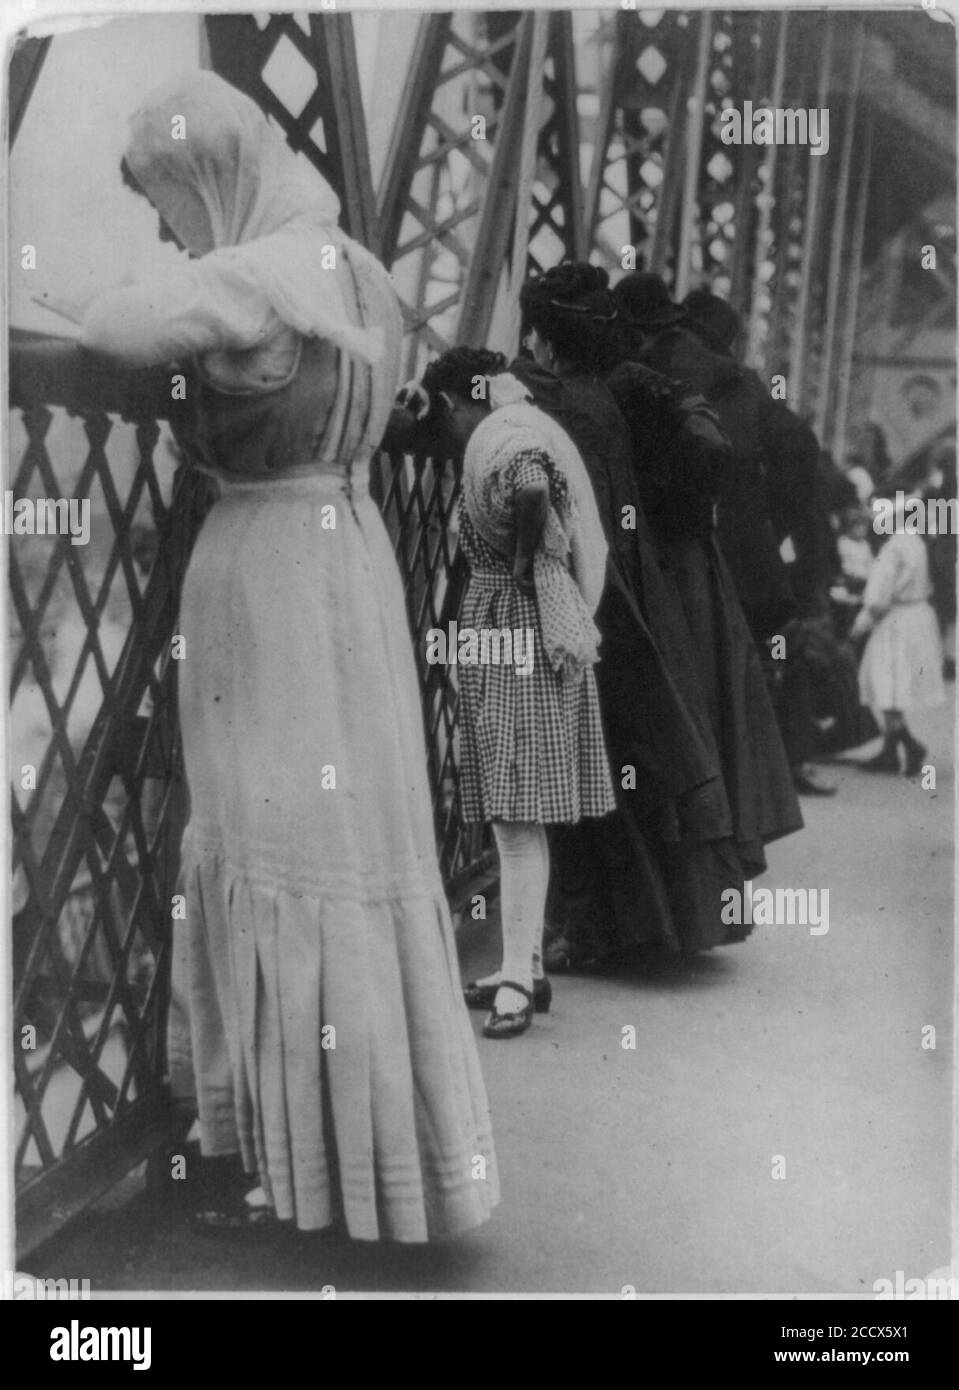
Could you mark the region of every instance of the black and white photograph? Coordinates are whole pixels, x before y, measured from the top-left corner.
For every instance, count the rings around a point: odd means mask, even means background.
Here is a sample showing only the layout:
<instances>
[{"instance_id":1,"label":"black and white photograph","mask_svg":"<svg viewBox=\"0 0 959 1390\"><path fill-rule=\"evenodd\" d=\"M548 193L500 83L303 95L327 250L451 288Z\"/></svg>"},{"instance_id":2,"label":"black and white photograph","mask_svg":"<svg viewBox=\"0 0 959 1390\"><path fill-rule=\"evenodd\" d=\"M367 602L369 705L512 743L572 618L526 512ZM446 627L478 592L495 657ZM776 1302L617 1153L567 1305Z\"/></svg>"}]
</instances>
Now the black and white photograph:
<instances>
[{"instance_id":1,"label":"black and white photograph","mask_svg":"<svg viewBox=\"0 0 959 1390\"><path fill-rule=\"evenodd\" d=\"M414 5L315 0L313 10L14 0L5 8L7 289L2 511L9 802L4 955L5 1300L58 1303L48 1360L152 1362L149 1327L94 1327L96 1299L599 1299L655 1302L782 1301L772 1361L908 1362L902 1305L958 1299L955 1040L956 308L956 13L946 1L850 6ZM815 1304L847 1302L877 1334L844 1335Z\"/></svg>"}]
</instances>

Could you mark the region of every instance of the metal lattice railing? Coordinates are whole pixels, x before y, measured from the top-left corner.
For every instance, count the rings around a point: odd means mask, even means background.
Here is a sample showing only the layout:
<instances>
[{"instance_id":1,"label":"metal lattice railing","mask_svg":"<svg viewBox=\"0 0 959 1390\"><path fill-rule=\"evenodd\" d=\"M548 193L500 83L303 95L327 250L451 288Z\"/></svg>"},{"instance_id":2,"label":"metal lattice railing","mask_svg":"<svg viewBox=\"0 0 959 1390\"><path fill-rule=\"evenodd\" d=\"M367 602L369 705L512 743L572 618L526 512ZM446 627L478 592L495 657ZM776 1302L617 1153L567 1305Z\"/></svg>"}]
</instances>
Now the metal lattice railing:
<instances>
[{"instance_id":1,"label":"metal lattice railing","mask_svg":"<svg viewBox=\"0 0 959 1390\"><path fill-rule=\"evenodd\" d=\"M465 587L466 567L457 543L455 512L459 486L451 466L425 458L383 454L374 469L371 487L394 543L394 549L403 580L409 623L416 653L423 654L427 629L435 627L445 628L457 615ZM464 885L489 866L491 856L489 832L482 827L463 824L458 808L458 689L453 668L427 665L419 660L427 749L428 767L440 864L449 893L455 900Z\"/></svg>"},{"instance_id":2,"label":"metal lattice railing","mask_svg":"<svg viewBox=\"0 0 959 1390\"><path fill-rule=\"evenodd\" d=\"M74 547L69 536L14 535L9 548L10 747L12 772L15 1073L18 1105L16 1169L21 1191L21 1222L27 1234L73 1204L71 1173L88 1167L90 1138L110 1135L115 1147L163 1122L162 1077L170 903L185 802L175 712L175 665L170 656L180 579L207 498L205 481L167 463L165 488L156 462L161 430L150 393L110 400L118 385L78 374L75 350L51 340L16 334L11 360L11 453L20 442L19 464L9 482L14 497L90 499L90 540Z\"/></svg>"},{"instance_id":3,"label":"metal lattice railing","mask_svg":"<svg viewBox=\"0 0 959 1390\"><path fill-rule=\"evenodd\" d=\"M156 411L165 409L146 377L92 376L69 345L18 333L12 355L12 435L21 460L11 483L14 496L91 498L90 544L75 547L66 536L16 537L10 548L10 620L14 859L15 1056L18 1111L16 1160L23 1237L47 1230L54 1209L67 1213L89 1187L89 1150L129 1151L131 1129L144 1136L170 1120L162 1089L171 903L186 805L176 715L176 663L171 657L179 591L191 544L208 503L206 481L181 463ZM392 535L417 652L427 628L448 623L457 613L466 576L454 534L457 485L451 467L420 458L381 455L373 469L373 491ZM453 898L490 863L488 835L463 825L458 810L458 694L446 668L419 663L440 868Z\"/></svg>"},{"instance_id":4,"label":"metal lattice railing","mask_svg":"<svg viewBox=\"0 0 959 1390\"><path fill-rule=\"evenodd\" d=\"M175 1121L162 1089L169 970L170 908L186 806L176 714L176 662L170 658L179 591L193 538L208 504L206 483L178 460L163 420L169 408L169 381L80 368L75 350L59 341L15 333L11 360L11 457L20 460L10 484L15 495L91 499L91 543L74 548L68 537L14 537L10 549L10 619L14 861L14 930L19 1244L29 1249L149 1151ZM271 17L265 25L246 15L208 21L211 57L279 122L292 146L303 151L341 190L348 230L373 245L372 197L353 62L330 80L329 65L353 54L348 16ZM395 548L417 651L427 628L455 618L465 580L453 523L457 486L450 468L425 459L383 455L371 479ZM453 898L491 862L488 834L462 825L458 809L458 695L445 670L419 663L440 868ZM315 75L313 94L299 111L272 83L270 60L277 43L289 44Z\"/></svg>"},{"instance_id":5,"label":"metal lattice railing","mask_svg":"<svg viewBox=\"0 0 959 1390\"><path fill-rule=\"evenodd\" d=\"M411 16L408 73L375 189L349 14L215 15L203 20L211 66L251 95L340 194L344 229L375 251L392 271L406 320L405 375L456 341L517 349L516 293L523 276L567 256L620 268L624 246L638 248L678 297L700 277L728 296L748 322L751 359L788 374L790 399L844 430L857 315L856 294L841 294L848 243L859 258L872 221L889 237L899 199L872 196L892 127L910 132L912 160L949 182L952 176L953 71L945 64L936 79L948 105L937 108L898 72L896 40L934 67L922 25L857 17L606 8L594 12L464 11ZM170 649L182 573L206 503L205 485L170 453L168 383L79 369L67 345L21 334L11 360L13 494L92 499L91 545L72 548L68 538L10 537L11 758L13 771L15 1025L21 1244L29 1245L137 1161L171 1122L161 1092L170 897L185 807ZM466 579L455 526L456 478L450 466L429 459L382 455L373 467L372 486L394 545L416 651L427 629L455 618ZM419 662L438 851L447 888L456 894L492 860L487 834L463 825L458 812L458 694L453 673ZM809 149L725 146L718 135L721 110L744 99L820 108L833 93L840 176L827 184ZM12 51L9 132L14 136L51 41L27 39ZM850 185L850 141L859 127L870 133L855 190Z\"/></svg>"}]
</instances>

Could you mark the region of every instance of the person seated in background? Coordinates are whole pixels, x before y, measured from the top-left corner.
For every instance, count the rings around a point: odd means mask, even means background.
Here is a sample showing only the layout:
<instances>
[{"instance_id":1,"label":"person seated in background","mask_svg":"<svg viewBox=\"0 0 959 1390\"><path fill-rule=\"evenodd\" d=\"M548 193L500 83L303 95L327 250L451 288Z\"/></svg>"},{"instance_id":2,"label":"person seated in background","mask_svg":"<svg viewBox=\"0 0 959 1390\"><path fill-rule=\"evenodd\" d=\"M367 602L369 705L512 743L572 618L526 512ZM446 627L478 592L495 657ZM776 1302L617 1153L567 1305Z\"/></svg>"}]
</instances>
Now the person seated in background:
<instances>
[{"instance_id":1,"label":"person seated in background","mask_svg":"<svg viewBox=\"0 0 959 1390\"><path fill-rule=\"evenodd\" d=\"M870 515L859 505L845 508L841 514L840 529L836 542L839 572L829 591L839 634L847 636L862 603L862 597L874 560L873 550L868 538L870 533Z\"/></svg>"}]
</instances>

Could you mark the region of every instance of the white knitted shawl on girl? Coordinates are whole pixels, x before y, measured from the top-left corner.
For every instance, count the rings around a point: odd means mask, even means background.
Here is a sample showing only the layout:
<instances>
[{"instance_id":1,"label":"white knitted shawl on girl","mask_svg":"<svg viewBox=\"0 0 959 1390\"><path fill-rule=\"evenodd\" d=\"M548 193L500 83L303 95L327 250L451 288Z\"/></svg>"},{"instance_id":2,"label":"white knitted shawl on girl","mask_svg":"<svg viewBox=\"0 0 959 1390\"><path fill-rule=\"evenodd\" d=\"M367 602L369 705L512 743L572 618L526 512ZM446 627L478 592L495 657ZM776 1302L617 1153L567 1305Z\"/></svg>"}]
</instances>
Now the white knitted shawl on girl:
<instances>
[{"instance_id":1,"label":"white knitted shawl on girl","mask_svg":"<svg viewBox=\"0 0 959 1390\"><path fill-rule=\"evenodd\" d=\"M588 474L575 445L560 425L530 402L527 390L510 374L491 377L489 396L493 409L474 431L464 453L463 492L465 509L478 533L498 552L511 560L515 549L515 517L495 503L502 486L502 473L518 455L533 449L546 453L555 472L565 481L568 502L558 511L552 500L534 556L534 584L543 646L552 668L570 680L578 680L587 666L597 662L600 634L592 618L604 588L607 546Z\"/></svg>"}]
</instances>

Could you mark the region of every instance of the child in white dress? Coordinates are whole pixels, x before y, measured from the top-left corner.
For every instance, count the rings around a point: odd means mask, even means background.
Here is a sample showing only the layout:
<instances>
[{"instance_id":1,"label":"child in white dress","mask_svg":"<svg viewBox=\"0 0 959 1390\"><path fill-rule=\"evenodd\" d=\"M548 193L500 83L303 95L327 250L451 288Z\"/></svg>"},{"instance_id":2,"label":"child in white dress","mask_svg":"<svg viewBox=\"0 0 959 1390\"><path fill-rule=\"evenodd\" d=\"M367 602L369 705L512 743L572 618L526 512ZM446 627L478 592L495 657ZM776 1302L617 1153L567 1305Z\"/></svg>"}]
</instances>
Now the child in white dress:
<instances>
[{"instance_id":1,"label":"child in white dress","mask_svg":"<svg viewBox=\"0 0 959 1390\"><path fill-rule=\"evenodd\" d=\"M913 737L906 724L904 712L935 707L944 701L940 632L929 600L931 592L926 545L921 535L897 530L884 545L869 573L863 597L863 605L852 630L852 635L870 634L860 664L859 681L861 701L881 712L884 729L883 750L863 766L871 771L900 772L898 749L903 746L906 776L917 776L927 750Z\"/></svg>"}]
</instances>

